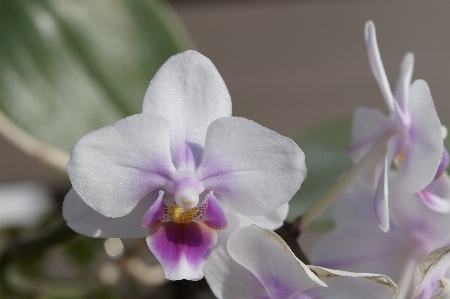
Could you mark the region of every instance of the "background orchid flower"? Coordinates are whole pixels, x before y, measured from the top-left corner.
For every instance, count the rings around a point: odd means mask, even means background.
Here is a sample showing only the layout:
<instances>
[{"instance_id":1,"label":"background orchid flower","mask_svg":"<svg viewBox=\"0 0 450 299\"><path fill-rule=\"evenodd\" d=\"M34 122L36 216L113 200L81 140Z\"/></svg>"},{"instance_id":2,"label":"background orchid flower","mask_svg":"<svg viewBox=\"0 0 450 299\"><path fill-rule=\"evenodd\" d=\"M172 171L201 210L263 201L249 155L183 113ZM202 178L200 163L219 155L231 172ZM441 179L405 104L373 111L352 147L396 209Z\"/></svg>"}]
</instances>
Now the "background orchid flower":
<instances>
[{"instance_id":1,"label":"background orchid flower","mask_svg":"<svg viewBox=\"0 0 450 299\"><path fill-rule=\"evenodd\" d=\"M211 61L195 51L187 51L170 58L159 70L151 82L145 95L142 114L134 115L91 133L80 139L74 147L67 168L74 191L69 192L64 202L63 213L68 225L77 232L95 237L115 237L126 238L147 237L147 245L164 267L166 278L173 280L184 279L197 280L203 277L202 266L217 242L217 230L226 229L231 220L224 212L251 217L260 217L270 213L285 217L287 211L285 205L299 188L306 175L303 152L293 141L244 118L231 117L231 100L224 82Z\"/></svg>"},{"instance_id":2,"label":"background orchid flower","mask_svg":"<svg viewBox=\"0 0 450 299\"><path fill-rule=\"evenodd\" d=\"M214 276L207 277L210 286L217 297L223 299L234 299L238 298L255 299L271 299L340 298L344 299L361 298L393 298L396 292L396 285L386 276L374 274L361 274L332 270L314 266L307 266L297 259L285 242L276 234L269 230L261 228L255 225L251 225L234 232L228 240L227 246L230 257L228 261L216 264Z\"/></svg>"},{"instance_id":3,"label":"background orchid flower","mask_svg":"<svg viewBox=\"0 0 450 299\"><path fill-rule=\"evenodd\" d=\"M427 256L416 268L414 282L414 294L413 299L446 299L450 298L450 246L445 246L434 251Z\"/></svg>"},{"instance_id":4,"label":"background orchid flower","mask_svg":"<svg viewBox=\"0 0 450 299\"><path fill-rule=\"evenodd\" d=\"M372 159L371 175L375 185L375 211L380 228L384 231L389 230L388 188L388 172L393 161L396 165L407 190L414 193L424 189L435 177L442 159L443 151L443 140L441 134L441 124L434 106L429 87L424 80L416 80L411 84L414 60L412 52L406 54L401 65L399 77L394 95L391 91L381 59L377 43L375 27L372 21L367 21L365 28L365 36L370 66L373 74L379 85L389 111L389 117L376 110L367 108L359 108L354 115L353 124L352 143L349 149L349 153L355 162L361 159ZM364 157L378 143L386 143L383 152L376 153L374 157Z\"/></svg>"},{"instance_id":5,"label":"background orchid flower","mask_svg":"<svg viewBox=\"0 0 450 299\"><path fill-rule=\"evenodd\" d=\"M450 214L438 213L430 209L426 208L418 193L412 193L407 190L402 182L403 178L396 171L391 171L389 177L389 189L391 200L389 207L391 215L390 222L391 230L385 233L380 230L376 224L376 218L373 212L373 203L371 199L372 187L369 183L360 178L338 199L332 207L332 213L335 224L335 228L321 236L308 252L311 261L316 265L349 271L380 273L387 275L396 282L399 287L398 299L410 298L415 266L433 250L450 244ZM438 197L444 202L450 203L450 180L448 174L444 173L440 178L432 182L425 190L434 196Z\"/></svg>"}]
</instances>

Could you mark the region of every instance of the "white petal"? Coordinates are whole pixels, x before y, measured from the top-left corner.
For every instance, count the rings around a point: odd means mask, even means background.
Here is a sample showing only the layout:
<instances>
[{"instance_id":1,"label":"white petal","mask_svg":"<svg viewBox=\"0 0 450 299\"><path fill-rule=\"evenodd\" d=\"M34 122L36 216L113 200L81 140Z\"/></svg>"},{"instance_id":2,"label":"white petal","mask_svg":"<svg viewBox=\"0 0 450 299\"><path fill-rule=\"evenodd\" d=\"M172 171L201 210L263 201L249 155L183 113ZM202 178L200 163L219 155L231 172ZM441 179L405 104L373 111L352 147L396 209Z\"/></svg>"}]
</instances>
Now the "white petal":
<instances>
[{"instance_id":1,"label":"white petal","mask_svg":"<svg viewBox=\"0 0 450 299\"><path fill-rule=\"evenodd\" d=\"M314 287L307 290L302 294L307 296L311 296L311 298L330 299L393 299L397 291L397 287L389 277L383 275L366 273L355 273L329 269L313 266L307 266L322 280L328 285L328 288Z\"/></svg>"},{"instance_id":2,"label":"white petal","mask_svg":"<svg viewBox=\"0 0 450 299\"><path fill-rule=\"evenodd\" d=\"M397 81L395 93L395 97L399 105L403 111L408 111L409 90L410 88L414 65L414 53L407 53L404 57L401 65L399 77Z\"/></svg>"},{"instance_id":3,"label":"white petal","mask_svg":"<svg viewBox=\"0 0 450 299\"><path fill-rule=\"evenodd\" d=\"M290 298L292 295L316 285L325 286L308 267L298 260L284 241L277 235L271 231L259 227L254 225L243 228L237 231L230 236L227 245L228 252L233 259L255 275L264 286L271 297L276 298Z\"/></svg>"},{"instance_id":4,"label":"white petal","mask_svg":"<svg viewBox=\"0 0 450 299\"><path fill-rule=\"evenodd\" d=\"M381 91L384 97L389 110L393 115L394 111L394 102L395 100L392 94L386 74L383 65L378 47L377 42L375 27L372 21L368 21L365 25L365 38L367 47L369 63L373 74L379 85Z\"/></svg>"},{"instance_id":5,"label":"white petal","mask_svg":"<svg viewBox=\"0 0 450 299\"><path fill-rule=\"evenodd\" d=\"M238 298L255 299L268 295L268 294L261 282L248 270L233 260L228 253L225 247L220 246L212 252L203 269L205 276L205 278L215 296L220 299L234 299Z\"/></svg>"},{"instance_id":6,"label":"white petal","mask_svg":"<svg viewBox=\"0 0 450 299\"><path fill-rule=\"evenodd\" d=\"M432 296L439 292L439 281L444 277L446 273L450 268L450 246L445 246L434 251L427 256L417 267L415 272L414 287L414 298L421 299L428 299Z\"/></svg>"},{"instance_id":7,"label":"white petal","mask_svg":"<svg viewBox=\"0 0 450 299\"><path fill-rule=\"evenodd\" d=\"M74 189L89 206L106 217L120 217L129 213L143 197L158 188L165 188L170 190L169 184L175 169L171 161L170 153L169 128L166 120L160 117L143 114L139 114L120 120L113 124L90 133L86 135L78 141L72 150L71 158L67 166L68 173Z\"/></svg>"},{"instance_id":8,"label":"white petal","mask_svg":"<svg viewBox=\"0 0 450 299\"><path fill-rule=\"evenodd\" d=\"M146 238L149 229L142 227L142 220L149 207L152 205L152 201L156 200L155 196L148 196L141 200L137 206L128 214L122 217L115 218L107 217L95 211L84 202L72 188L65 198L63 206L63 216L66 221L68 226L76 232L87 236L101 238Z\"/></svg>"},{"instance_id":9,"label":"white petal","mask_svg":"<svg viewBox=\"0 0 450 299\"><path fill-rule=\"evenodd\" d=\"M443 141L441 133L441 124L434 105L429 88L426 82L422 80L417 80L411 85L410 98L411 127L409 130L409 143L404 160L400 168L400 172L405 180L406 188L410 191L415 193L425 188L434 178L442 158L443 148Z\"/></svg>"},{"instance_id":10,"label":"white petal","mask_svg":"<svg viewBox=\"0 0 450 299\"><path fill-rule=\"evenodd\" d=\"M208 127L205 149L202 162L197 172L206 189L210 189L218 193L239 213L254 216L267 214L289 201L299 188L306 175L306 167L304 161L304 153L292 140L244 118L230 117L216 120Z\"/></svg>"},{"instance_id":11,"label":"white petal","mask_svg":"<svg viewBox=\"0 0 450 299\"><path fill-rule=\"evenodd\" d=\"M203 148L207 128L209 124L217 118L231 116L231 103L230 96L221 76L211 61L200 53L193 51L187 51L170 57L158 71L152 80L146 92L143 105L143 114L154 114L166 118L171 127L171 137L172 147L183 149L186 144L193 144ZM183 159L183 157L177 157L177 154L182 155L182 153L172 153L176 156L174 160L175 165L184 163L181 161L177 163L177 159Z\"/></svg>"}]
</instances>

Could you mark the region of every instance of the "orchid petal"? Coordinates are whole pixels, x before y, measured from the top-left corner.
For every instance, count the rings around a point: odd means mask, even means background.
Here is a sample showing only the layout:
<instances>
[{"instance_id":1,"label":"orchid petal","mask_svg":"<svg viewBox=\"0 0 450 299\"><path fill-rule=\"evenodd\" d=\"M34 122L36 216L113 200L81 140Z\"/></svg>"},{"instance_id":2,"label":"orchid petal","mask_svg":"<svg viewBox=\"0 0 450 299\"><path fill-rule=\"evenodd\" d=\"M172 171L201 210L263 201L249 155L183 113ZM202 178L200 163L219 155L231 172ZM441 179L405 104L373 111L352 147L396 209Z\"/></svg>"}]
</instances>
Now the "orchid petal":
<instances>
[{"instance_id":1,"label":"orchid petal","mask_svg":"<svg viewBox=\"0 0 450 299\"><path fill-rule=\"evenodd\" d=\"M389 192L388 185L389 172L390 166L394 158L394 155L398 152L398 148L400 143L400 137L394 136L390 138L387 146L386 155L383 168L381 172L375 192L374 199L375 215L378 223L382 231L385 232L389 231L389 213L388 196Z\"/></svg>"},{"instance_id":2,"label":"orchid petal","mask_svg":"<svg viewBox=\"0 0 450 299\"><path fill-rule=\"evenodd\" d=\"M397 291L397 287L393 281L388 277L383 275L366 273L355 273L337 270L333 270L315 266L308 266L318 277L320 279L328 285L328 288L317 287L313 287L301 293L298 299L305 298L336 299L393 299ZM297 299L294 295L293 299Z\"/></svg>"},{"instance_id":3,"label":"orchid petal","mask_svg":"<svg viewBox=\"0 0 450 299\"><path fill-rule=\"evenodd\" d=\"M144 97L143 114L153 114L163 117L170 123L172 150L172 158L178 170L193 169L200 163L204 139L208 125L217 118L231 116L231 99L225 84L222 78L211 61L200 53L193 51L187 51L170 57L156 73L149 86Z\"/></svg>"},{"instance_id":4,"label":"orchid petal","mask_svg":"<svg viewBox=\"0 0 450 299\"><path fill-rule=\"evenodd\" d=\"M448 213L450 210L450 201L440 197L425 190L423 190L417 193L427 207L432 210L439 213Z\"/></svg>"},{"instance_id":5,"label":"orchid petal","mask_svg":"<svg viewBox=\"0 0 450 299\"><path fill-rule=\"evenodd\" d=\"M206 210L203 217L203 223L204 223L211 228L217 230L221 230L226 228L228 223L226 216L213 193L214 192L210 192L210 193L206 195L207 205Z\"/></svg>"},{"instance_id":6,"label":"orchid petal","mask_svg":"<svg viewBox=\"0 0 450 299\"><path fill-rule=\"evenodd\" d=\"M183 279L192 280L200 280L203 276L202 268L217 241L217 235L215 231L202 223L192 222L188 224L178 224L174 222L162 222L150 229L147 238L147 245L164 268L166 278L170 280L179 280Z\"/></svg>"},{"instance_id":7,"label":"orchid petal","mask_svg":"<svg viewBox=\"0 0 450 299\"><path fill-rule=\"evenodd\" d=\"M352 125L352 143L349 149L349 152L354 162L358 161L374 144L384 136L390 133L392 134L395 132L396 126L394 122L379 111L380 110L363 107L359 107L354 113Z\"/></svg>"},{"instance_id":8,"label":"orchid petal","mask_svg":"<svg viewBox=\"0 0 450 299\"><path fill-rule=\"evenodd\" d=\"M220 299L234 299L238 298L257 299L268 295L267 291L255 275L233 260L224 246L220 246L213 251L204 268L205 278L215 296Z\"/></svg>"},{"instance_id":9,"label":"orchid petal","mask_svg":"<svg viewBox=\"0 0 450 299\"><path fill-rule=\"evenodd\" d=\"M446 273L450 268L450 246L445 246L434 251L429 254L417 267L415 272L414 289L414 299L428 299L432 297L436 292L439 287L439 281L444 277Z\"/></svg>"},{"instance_id":10,"label":"orchid petal","mask_svg":"<svg viewBox=\"0 0 450 299\"><path fill-rule=\"evenodd\" d=\"M266 214L288 202L299 188L306 175L306 169L304 161L304 152L290 139L280 135L249 120L242 118L231 117L215 120L208 128L204 153L202 162L197 171L199 178L203 183L206 189L211 189L222 196L222 200L227 202L234 209L242 214L257 216Z\"/></svg>"},{"instance_id":11,"label":"orchid petal","mask_svg":"<svg viewBox=\"0 0 450 299\"><path fill-rule=\"evenodd\" d=\"M163 203L164 191L163 192L162 190L158 192L158 197L156 200L144 216L142 220L142 226L148 228L154 226L160 222L164 217Z\"/></svg>"},{"instance_id":12,"label":"orchid petal","mask_svg":"<svg viewBox=\"0 0 450 299\"><path fill-rule=\"evenodd\" d=\"M66 221L68 226L76 232L87 236L99 238L145 238L149 229L142 227L141 221L148 208L155 201L157 193L150 194L140 201L134 209L128 214L122 217L113 218L105 216L97 212L87 205L72 188L66 196L63 205L63 216Z\"/></svg>"},{"instance_id":13,"label":"orchid petal","mask_svg":"<svg viewBox=\"0 0 450 299\"><path fill-rule=\"evenodd\" d=\"M73 187L80 196L91 208L105 216L112 217L120 217L130 213L140 200L155 189L163 187L169 182L172 175L175 170L171 161L170 153L169 128L167 121L160 117L140 114L120 120L113 124L92 132L81 138L73 148L71 157L67 167L68 173Z\"/></svg>"},{"instance_id":14,"label":"orchid petal","mask_svg":"<svg viewBox=\"0 0 450 299\"><path fill-rule=\"evenodd\" d=\"M255 275L264 286L271 297L276 298L288 298L297 293L316 285L326 286L308 267L298 260L284 241L277 235L271 231L253 225L246 227L242 228L231 235L227 244L228 252L233 259Z\"/></svg>"},{"instance_id":15,"label":"orchid petal","mask_svg":"<svg viewBox=\"0 0 450 299\"><path fill-rule=\"evenodd\" d=\"M389 84L383 65L377 43L376 32L375 27L372 21L368 21L365 25L365 38L367 47L369 63L373 74L378 83L385 100L388 108L392 116L394 113L394 98L391 90Z\"/></svg>"},{"instance_id":16,"label":"orchid petal","mask_svg":"<svg viewBox=\"0 0 450 299\"><path fill-rule=\"evenodd\" d=\"M438 178L445 172L449 165L450 158L448 150L445 147L443 150L441 162L440 163L434 179L435 180Z\"/></svg>"},{"instance_id":17,"label":"orchid petal","mask_svg":"<svg viewBox=\"0 0 450 299\"><path fill-rule=\"evenodd\" d=\"M409 130L409 143L404 160L400 168L400 173L404 178L406 188L411 192L415 193L425 188L434 178L436 174L442 158L443 148L443 141L441 133L441 124L436 112L429 88L426 82L422 80L417 80L411 85L410 101L411 126Z\"/></svg>"},{"instance_id":18,"label":"orchid petal","mask_svg":"<svg viewBox=\"0 0 450 299\"><path fill-rule=\"evenodd\" d=\"M413 71L414 65L414 53L407 53L404 57L400 69L400 73L399 77L397 81L395 92L395 98L402 111L408 111L408 106L409 93Z\"/></svg>"}]
</instances>

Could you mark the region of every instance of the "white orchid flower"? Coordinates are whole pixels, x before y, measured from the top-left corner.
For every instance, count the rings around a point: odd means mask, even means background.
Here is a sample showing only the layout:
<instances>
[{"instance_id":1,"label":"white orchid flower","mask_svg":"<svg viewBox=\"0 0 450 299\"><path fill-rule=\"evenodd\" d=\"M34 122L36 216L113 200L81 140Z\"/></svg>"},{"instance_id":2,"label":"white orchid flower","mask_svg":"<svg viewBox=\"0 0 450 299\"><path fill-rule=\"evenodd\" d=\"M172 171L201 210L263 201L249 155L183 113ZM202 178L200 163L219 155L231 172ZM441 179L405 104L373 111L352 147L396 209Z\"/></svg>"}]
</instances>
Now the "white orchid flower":
<instances>
[{"instance_id":1,"label":"white orchid flower","mask_svg":"<svg viewBox=\"0 0 450 299\"><path fill-rule=\"evenodd\" d=\"M74 189L66 196L63 212L69 226L79 233L94 237L110 237L129 238L146 237L148 246L164 268L166 277L172 280L186 279L197 280L203 277L203 266L218 240L216 230L222 230L228 227L239 228L230 224L232 216L248 219L259 218L266 219L265 223L280 225L286 216L288 202L299 188L306 174L303 152L293 141L244 118L231 117L231 102L229 93L220 75L210 60L195 51L187 51L170 58L159 70L151 82L145 95L142 114L130 116L113 124L90 133L80 139L74 147L67 168Z\"/></svg>"}]
</instances>

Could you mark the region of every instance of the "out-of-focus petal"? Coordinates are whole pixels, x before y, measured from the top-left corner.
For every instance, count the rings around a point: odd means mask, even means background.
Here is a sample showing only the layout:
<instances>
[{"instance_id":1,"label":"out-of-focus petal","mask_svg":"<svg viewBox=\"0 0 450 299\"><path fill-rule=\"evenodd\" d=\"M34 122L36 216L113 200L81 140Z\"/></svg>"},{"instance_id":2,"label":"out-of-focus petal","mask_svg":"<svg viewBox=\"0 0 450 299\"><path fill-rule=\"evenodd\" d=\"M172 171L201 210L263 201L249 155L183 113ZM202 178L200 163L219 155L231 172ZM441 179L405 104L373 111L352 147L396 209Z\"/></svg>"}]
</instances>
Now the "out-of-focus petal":
<instances>
[{"instance_id":1,"label":"out-of-focus petal","mask_svg":"<svg viewBox=\"0 0 450 299\"><path fill-rule=\"evenodd\" d=\"M394 112L394 102L395 100L392 94L386 74L384 68L381 58L377 43L376 32L375 27L372 21L368 21L365 25L365 38L367 47L369 63L373 74L379 85L379 87L385 99L388 108L392 115Z\"/></svg>"},{"instance_id":2,"label":"out-of-focus petal","mask_svg":"<svg viewBox=\"0 0 450 299\"><path fill-rule=\"evenodd\" d=\"M72 150L72 154L67 167L68 173L73 187L83 200L92 208L105 216L112 217L120 217L129 213L143 197L158 188L164 188L168 184L175 169L171 161L170 152L169 126L166 120L160 117L140 114L120 120L113 124L87 134L78 141Z\"/></svg>"},{"instance_id":3,"label":"out-of-focus petal","mask_svg":"<svg viewBox=\"0 0 450 299\"><path fill-rule=\"evenodd\" d=\"M254 216L264 215L276 209L290 200L298 189L306 176L306 167L304 161L304 153L292 140L244 118L230 117L216 120L208 127L204 154L202 162L197 171L199 178L207 189L213 190L221 195L223 200L227 201L231 207L243 214Z\"/></svg>"},{"instance_id":4,"label":"out-of-focus petal","mask_svg":"<svg viewBox=\"0 0 450 299\"><path fill-rule=\"evenodd\" d=\"M142 219L145 214L157 197L158 193L150 194L140 201L134 209L128 214L122 217L113 218L104 216L94 210L85 203L72 188L66 195L63 206L63 216L66 221L68 226L76 232L87 236L99 238L142 238L146 237L148 230L142 226Z\"/></svg>"},{"instance_id":5,"label":"out-of-focus petal","mask_svg":"<svg viewBox=\"0 0 450 299\"><path fill-rule=\"evenodd\" d=\"M398 150L398 146L400 142L400 137L396 136L392 136L389 140L386 151L386 157L384 162L384 166L381 172L375 192L374 199L375 216L380 227L383 232L389 231L389 207L388 203L389 189L388 187L389 173L390 166Z\"/></svg>"},{"instance_id":6,"label":"out-of-focus petal","mask_svg":"<svg viewBox=\"0 0 450 299\"><path fill-rule=\"evenodd\" d=\"M233 259L255 275L266 289L269 295L273 298L289 298L293 295L313 286L318 285L325 286L308 267L298 260L284 241L277 235L271 231L259 227L255 225L242 228L231 235L227 244L228 252Z\"/></svg>"},{"instance_id":7,"label":"out-of-focus petal","mask_svg":"<svg viewBox=\"0 0 450 299\"><path fill-rule=\"evenodd\" d=\"M446 213L450 212L450 201L447 199L442 198L436 195L425 190L421 190L423 191L418 192L419 197L420 197L425 205L432 210L439 213Z\"/></svg>"},{"instance_id":8,"label":"out-of-focus petal","mask_svg":"<svg viewBox=\"0 0 450 299\"><path fill-rule=\"evenodd\" d=\"M211 254L204 267L205 278L215 296L220 299L235 299L239 298L254 299L258 299L268 295L267 291L259 280L249 271L231 258L225 246L218 246Z\"/></svg>"},{"instance_id":9,"label":"out-of-focus petal","mask_svg":"<svg viewBox=\"0 0 450 299\"><path fill-rule=\"evenodd\" d=\"M445 148L444 147L442 155L442 159L439 165L434 179L436 180L438 178L445 172L449 165L449 161L450 159L448 150Z\"/></svg>"},{"instance_id":10,"label":"out-of-focus petal","mask_svg":"<svg viewBox=\"0 0 450 299\"><path fill-rule=\"evenodd\" d=\"M434 251L429 254L417 267L415 272L414 287L414 299L429 299L440 292L440 285L439 281L444 277L446 273L450 268L450 246L445 246ZM445 280L444 285L445 287Z\"/></svg>"},{"instance_id":11,"label":"out-of-focus petal","mask_svg":"<svg viewBox=\"0 0 450 299\"><path fill-rule=\"evenodd\" d=\"M395 132L396 126L394 122L383 114L378 110L364 107L360 107L354 112L352 127L352 143L348 150L354 162L358 161L368 150L372 146L386 134L394 134Z\"/></svg>"},{"instance_id":12,"label":"out-of-focus petal","mask_svg":"<svg viewBox=\"0 0 450 299\"><path fill-rule=\"evenodd\" d=\"M217 240L217 235L215 230L202 223L192 222L188 224L178 224L174 222L163 222L151 228L150 229L147 238L147 245L163 267L165 272L165 277L170 280L179 280L183 279L192 280L199 280L204 276L202 271L205 261L209 256Z\"/></svg>"},{"instance_id":13,"label":"out-of-focus petal","mask_svg":"<svg viewBox=\"0 0 450 299\"><path fill-rule=\"evenodd\" d=\"M410 95L409 109L411 117L411 126L409 130L409 142L405 157L400 168L400 173L404 178L406 188L413 193L418 192L426 187L434 179L441 161L443 150L443 142L441 130L441 124L432 99L430 90L426 82L422 80L415 80L411 86Z\"/></svg>"},{"instance_id":14,"label":"out-of-focus petal","mask_svg":"<svg viewBox=\"0 0 450 299\"><path fill-rule=\"evenodd\" d=\"M408 111L408 106L409 92L414 65L414 53L407 53L404 57L401 64L399 77L396 84L395 95L395 99L397 100L398 104L403 111Z\"/></svg>"},{"instance_id":15,"label":"out-of-focus petal","mask_svg":"<svg viewBox=\"0 0 450 299\"><path fill-rule=\"evenodd\" d=\"M303 292L297 299L306 298L335 299L393 299L397 291L397 287L389 277L377 274L361 273L355 273L337 270L333 270L315 266L308 266L322 281L328 285L328 288L318 287L313 287Z\"/></svg>"},{"instance_id":16,"label":"out-of-focus petal","mask_svg":"<svg viewBox=\"0 0 450 299\"><path fill-rule=\"evenodd\" d=\"M222 78L211 61L201 54L195 51L187 51L170 57L158 71L153 78L147 90L144 98L143 109L143 114L154 114L164 117L170 123L173 161L178 170L193 167L192 163L196 164L200 163L204 139L208 125L217 118L231 116L231 99L225 84Z\"/></svg>"}]
</instances>

